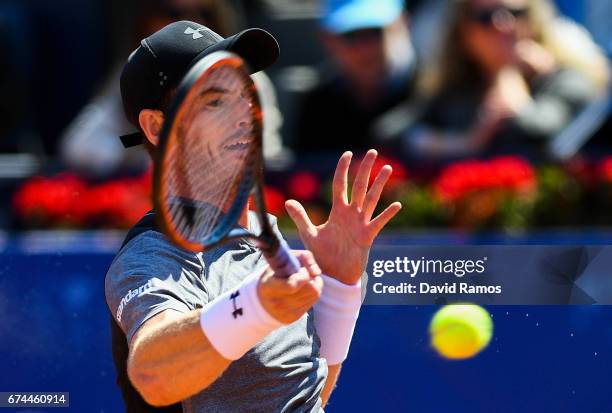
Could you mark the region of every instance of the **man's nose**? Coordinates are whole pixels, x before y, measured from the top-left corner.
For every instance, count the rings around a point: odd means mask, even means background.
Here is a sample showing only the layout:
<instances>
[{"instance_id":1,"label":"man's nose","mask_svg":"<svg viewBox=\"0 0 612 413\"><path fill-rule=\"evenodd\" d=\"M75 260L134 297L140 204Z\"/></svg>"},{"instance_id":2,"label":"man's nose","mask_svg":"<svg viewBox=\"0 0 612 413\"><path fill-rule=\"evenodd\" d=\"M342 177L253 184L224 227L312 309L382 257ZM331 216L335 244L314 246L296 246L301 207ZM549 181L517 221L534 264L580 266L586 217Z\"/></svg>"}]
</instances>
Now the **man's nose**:
<instances>
[{"instance_id":1,"label":"man's nose","mask_svg":"<svg viewBox=\"0 0 612 413\"><path fill-rule=\"evenodd\" d=\"M250 100L241 97L238 104L237 103L237 108L238 114L236 122L236 127L239 129L248 129L252 115L253 106Z\"/></svg>"},{"instance_id":2,"label":"man's nose","mask_svg":"<svg viewBox=\"0 0 612 413\"><path fill-rule=\"evenodd\" d=\"M248 129L248 121L245 119L241 119L237 121L236 126L237 129L244 130Z\"/></svg>"}]
</instances>

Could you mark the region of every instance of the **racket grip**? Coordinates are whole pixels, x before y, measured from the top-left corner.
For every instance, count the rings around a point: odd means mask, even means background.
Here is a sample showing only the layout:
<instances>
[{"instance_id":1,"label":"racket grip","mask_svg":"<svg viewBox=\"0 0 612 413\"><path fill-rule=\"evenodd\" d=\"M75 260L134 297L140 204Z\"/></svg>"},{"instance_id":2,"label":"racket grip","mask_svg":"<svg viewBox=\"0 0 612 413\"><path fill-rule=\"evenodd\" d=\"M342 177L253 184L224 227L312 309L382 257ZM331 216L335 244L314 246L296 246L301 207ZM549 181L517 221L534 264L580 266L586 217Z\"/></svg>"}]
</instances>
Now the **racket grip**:
<instances>
[{"instance_id":1,"label":"racket grip","mask_svg":"<svg viewBox=\"0 0 612 413\"><path fill-rule=\"evenodd\" d=\"M272 270L275 272L276 276L283 277L287 277L297 272L300 268L300 264L296 256L291 251L286 241L280 239L279 246L275 254L271 255L266 254L266 258Z\"/></svg>"}]
</instances>

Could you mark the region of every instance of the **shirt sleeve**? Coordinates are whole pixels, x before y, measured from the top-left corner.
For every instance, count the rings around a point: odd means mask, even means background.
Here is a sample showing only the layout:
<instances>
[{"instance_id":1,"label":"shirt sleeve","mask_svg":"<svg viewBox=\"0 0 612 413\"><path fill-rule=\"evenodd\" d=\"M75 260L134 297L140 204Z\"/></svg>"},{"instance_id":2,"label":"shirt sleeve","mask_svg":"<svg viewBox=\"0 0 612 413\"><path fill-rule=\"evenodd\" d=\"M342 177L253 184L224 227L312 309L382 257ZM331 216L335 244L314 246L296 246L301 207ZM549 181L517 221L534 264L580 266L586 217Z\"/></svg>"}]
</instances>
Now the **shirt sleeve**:
<instances>
[{"instance_id":1,"label":"shirt sleeve","mask_svg":"<svg viewBox=\"0 0 612 413\"><path fill-rule=\"evenodd\" d=\"M177 248L166 240L162 234L152 231L148 231L133 239L120 251L108 270L105 281L105 292L107 304L113 316L125 334L129 344L135 333L144 322L163 311L169 309L185 313L202 306L207 302L206 286L202 278L203 264L195 254Z\"/></svg>"}]
</instances>

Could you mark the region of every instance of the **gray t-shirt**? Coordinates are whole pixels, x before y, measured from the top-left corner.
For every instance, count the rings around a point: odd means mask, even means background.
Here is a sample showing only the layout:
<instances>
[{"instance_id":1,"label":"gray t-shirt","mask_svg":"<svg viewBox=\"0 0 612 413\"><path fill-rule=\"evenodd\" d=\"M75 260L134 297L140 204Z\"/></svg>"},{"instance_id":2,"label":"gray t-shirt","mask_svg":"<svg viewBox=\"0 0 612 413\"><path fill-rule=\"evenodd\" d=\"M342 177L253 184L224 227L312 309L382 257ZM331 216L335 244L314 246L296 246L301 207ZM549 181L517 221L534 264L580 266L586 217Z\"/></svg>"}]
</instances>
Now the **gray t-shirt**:
<instances>
[{"instance_id":1,"label":"gray t-shirt","mask_svg":"<svg viewBox=\"0 0 612 413\"><path fill-rule=\"evenodd\" d=\"M184 313L202 307L219 295L235 286L250 274L263 268L267 264L261 253L250 243L243 240L232 242L203 253L197 254L178 248L169 242L163 234L155 231L146 231L128 242L115 258L106 274L105 289L107 304L129 342L140 326L147 320L165 310L170 309ZM314 327L312 309L297 321L274 331L238 360L232 362L222 376L206 389L182 402L184 413L235 412L322 412L320 395L327 376L327 365L325 359L319 357L320 342ZM250 219L251 230L258 234L257 219L252 213Z\"/></svg>"}]
</instances>

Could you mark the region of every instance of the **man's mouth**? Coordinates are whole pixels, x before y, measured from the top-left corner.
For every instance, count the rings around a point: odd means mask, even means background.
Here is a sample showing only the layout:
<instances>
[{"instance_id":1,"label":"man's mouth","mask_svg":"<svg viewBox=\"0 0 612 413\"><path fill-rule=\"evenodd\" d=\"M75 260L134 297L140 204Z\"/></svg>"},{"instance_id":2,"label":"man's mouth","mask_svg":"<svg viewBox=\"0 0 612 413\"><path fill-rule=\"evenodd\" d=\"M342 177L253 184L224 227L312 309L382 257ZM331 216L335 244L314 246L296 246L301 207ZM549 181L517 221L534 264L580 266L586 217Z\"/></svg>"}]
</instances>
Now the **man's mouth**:
<instances>
[{"instance_id":1,"label":"man's mouth","mask_svg":"<svg viewBox=\"0 0 612 413\"><path fill-rule=\"evenodd\" d=\"M252 138L244 137L236 140L233 140L223 146L224 151L225 150L234 151L240 151L245 150L249 148L252 142Z\"/></svg>"}]
</instances>

